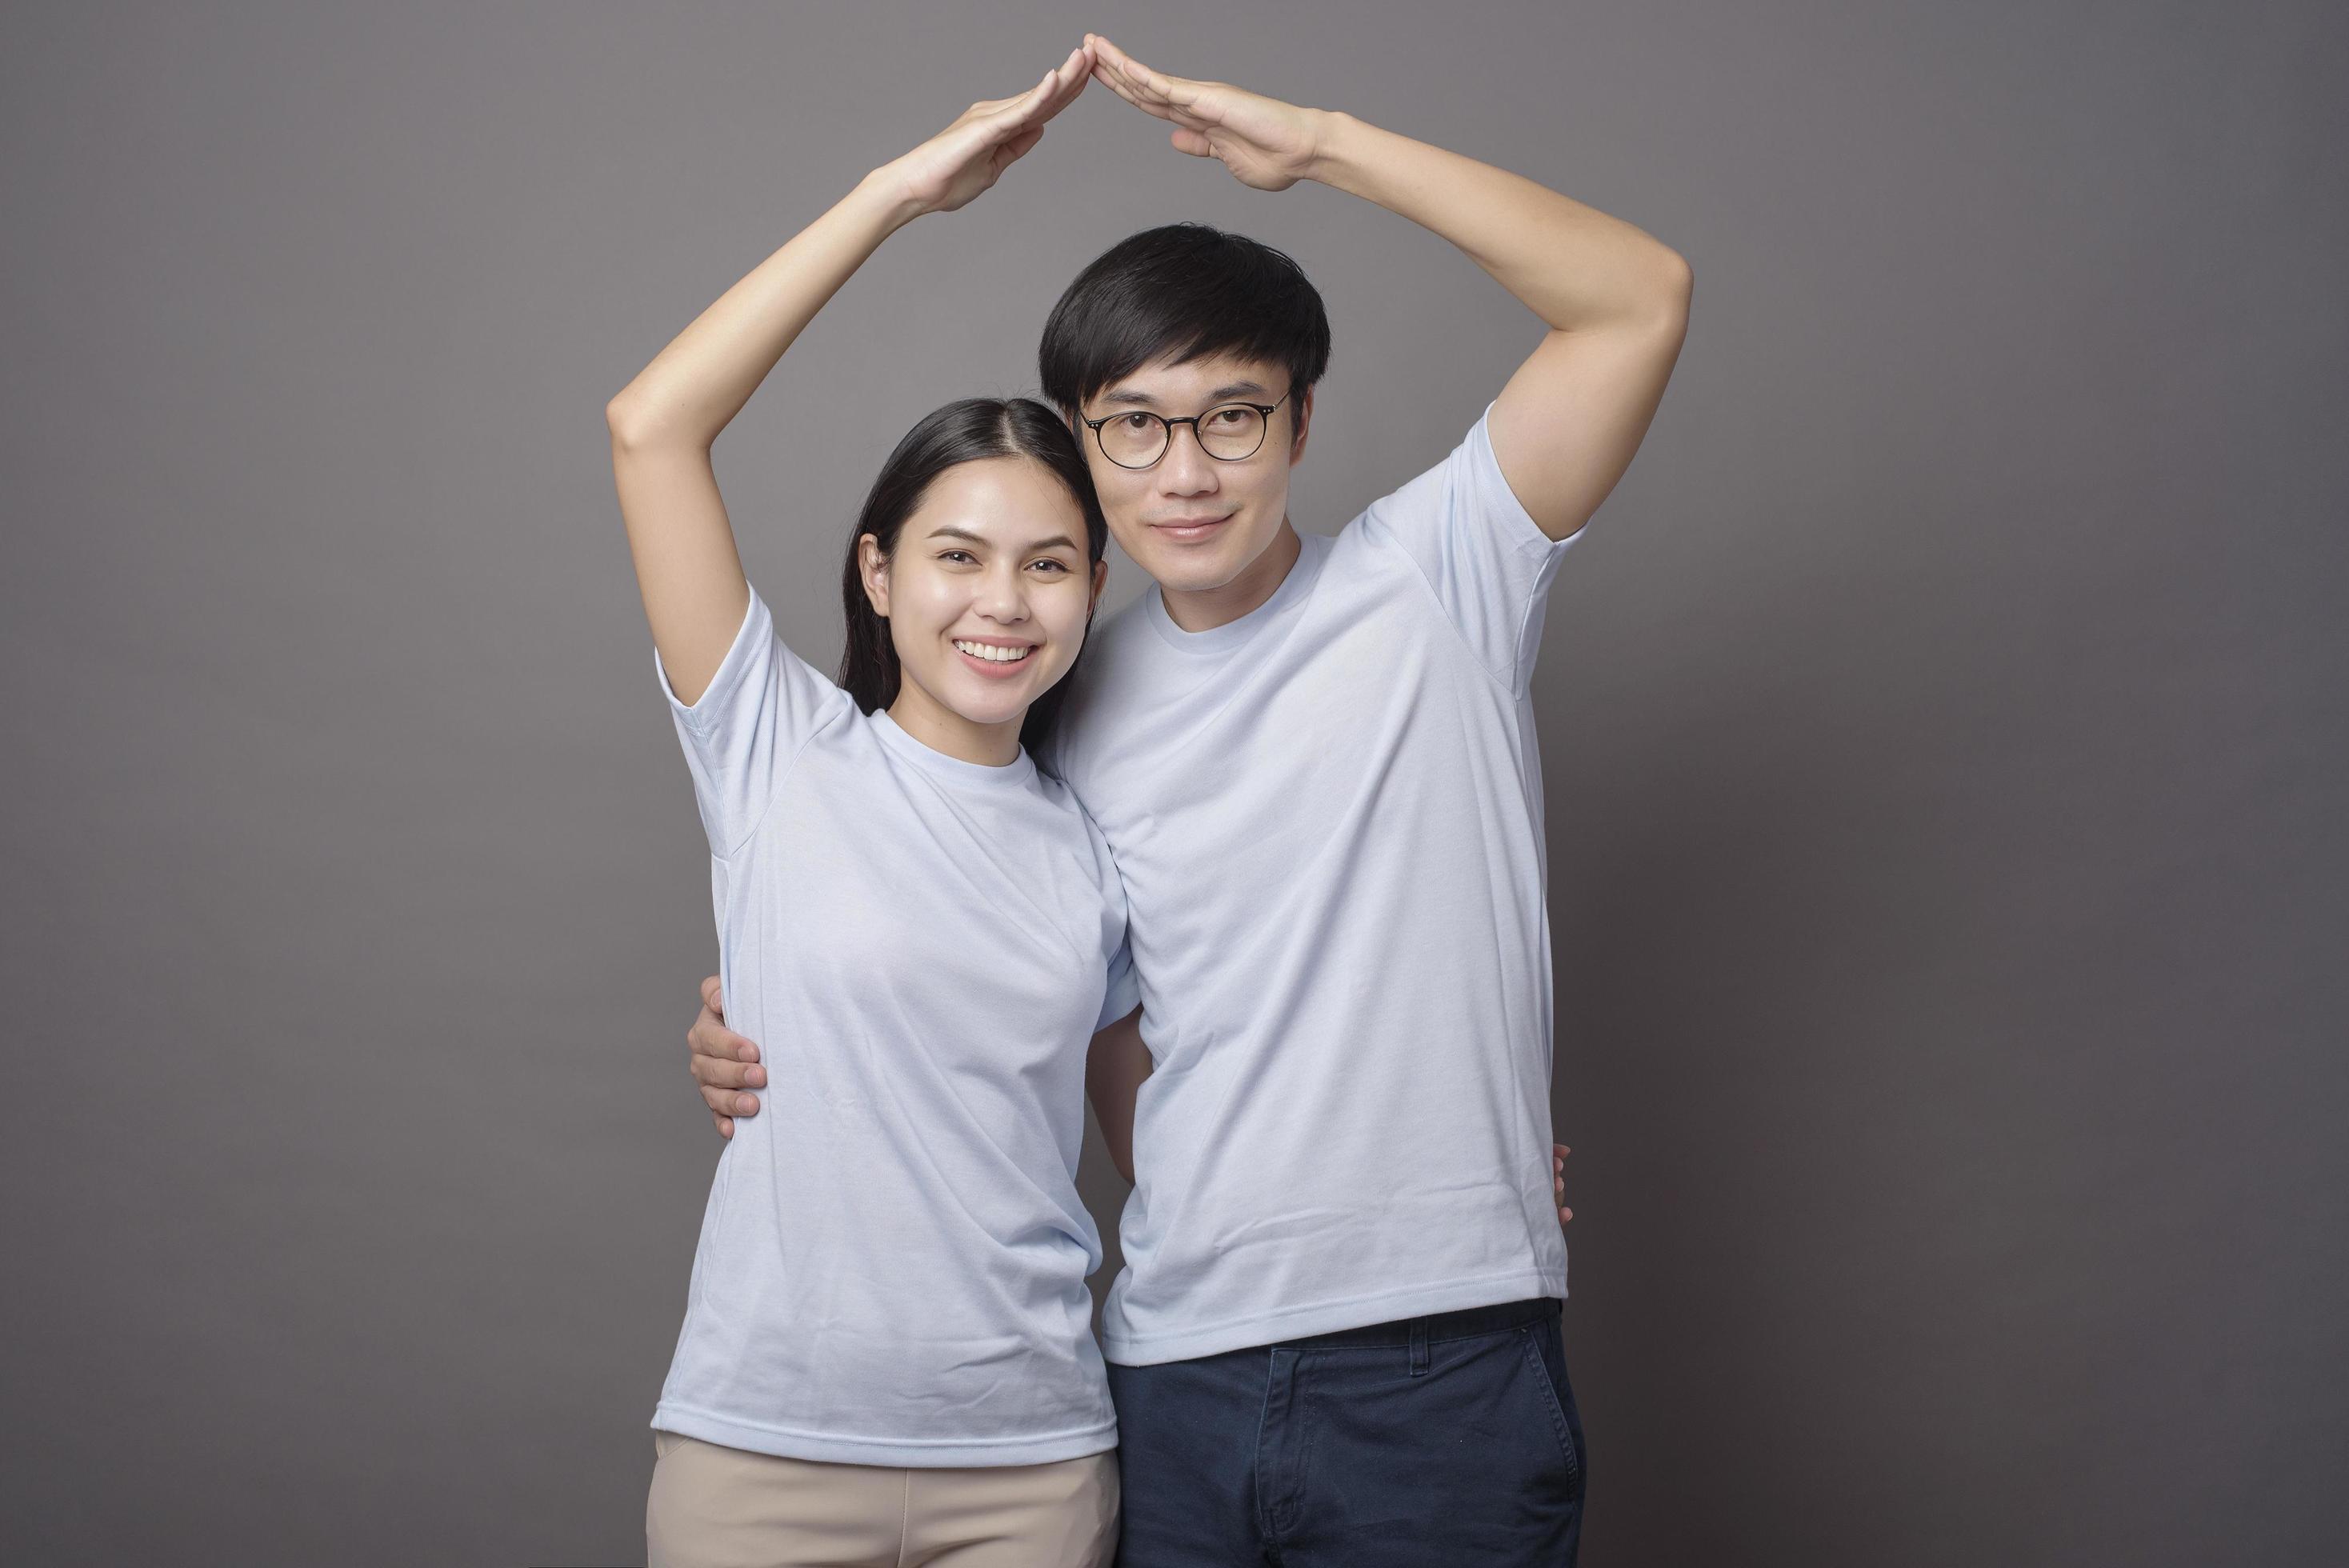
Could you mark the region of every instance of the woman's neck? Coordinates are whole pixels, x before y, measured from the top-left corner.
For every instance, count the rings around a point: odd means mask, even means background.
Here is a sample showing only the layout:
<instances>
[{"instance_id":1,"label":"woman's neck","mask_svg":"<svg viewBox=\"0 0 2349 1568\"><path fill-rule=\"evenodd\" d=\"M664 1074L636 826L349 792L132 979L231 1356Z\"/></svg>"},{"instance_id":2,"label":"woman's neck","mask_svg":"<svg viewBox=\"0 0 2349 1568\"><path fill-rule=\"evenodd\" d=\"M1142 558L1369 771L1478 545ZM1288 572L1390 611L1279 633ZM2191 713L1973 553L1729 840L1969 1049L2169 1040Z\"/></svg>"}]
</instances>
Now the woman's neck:
<instances>
[{"instance_id":1,"label":"woman's neck","mask_svg":"<svg viewBox=\"0 0 2349 1568\"><path fill-rule=\"evenodd\" d=\"M936 700L915 681L903 680L898 696L887 709L890 717L909 736L948 757L982 766L1005 767L1016 762L1019 750L1019 735L1026 710L1009 719L992 724L974 722Z\"/></svg>"}]
</instances>

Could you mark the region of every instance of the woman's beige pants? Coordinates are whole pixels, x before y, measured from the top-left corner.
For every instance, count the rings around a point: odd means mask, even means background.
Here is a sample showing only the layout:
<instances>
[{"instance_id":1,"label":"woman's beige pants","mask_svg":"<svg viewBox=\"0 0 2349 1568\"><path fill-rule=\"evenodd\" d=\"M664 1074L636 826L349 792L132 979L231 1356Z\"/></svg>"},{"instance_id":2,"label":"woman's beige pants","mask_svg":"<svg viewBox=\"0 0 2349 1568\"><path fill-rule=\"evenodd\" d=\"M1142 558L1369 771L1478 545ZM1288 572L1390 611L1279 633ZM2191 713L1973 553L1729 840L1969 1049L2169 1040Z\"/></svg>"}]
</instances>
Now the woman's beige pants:
<instances>
[{"instance_id":1,"label":"woman's beige pants","mask_svg":"<svg viewBox=\"0 0 2349 1568\"><path fill-rule=\"evenodd\" d=\"M656 1463L646 1510L649 1568L1105 1568L1117 1540L1120 1478L1114 1449L1073 1460L1017 1466L929 1469L820 1462L750 1452L656 1429Z\"/></svg>"}]
</instances>

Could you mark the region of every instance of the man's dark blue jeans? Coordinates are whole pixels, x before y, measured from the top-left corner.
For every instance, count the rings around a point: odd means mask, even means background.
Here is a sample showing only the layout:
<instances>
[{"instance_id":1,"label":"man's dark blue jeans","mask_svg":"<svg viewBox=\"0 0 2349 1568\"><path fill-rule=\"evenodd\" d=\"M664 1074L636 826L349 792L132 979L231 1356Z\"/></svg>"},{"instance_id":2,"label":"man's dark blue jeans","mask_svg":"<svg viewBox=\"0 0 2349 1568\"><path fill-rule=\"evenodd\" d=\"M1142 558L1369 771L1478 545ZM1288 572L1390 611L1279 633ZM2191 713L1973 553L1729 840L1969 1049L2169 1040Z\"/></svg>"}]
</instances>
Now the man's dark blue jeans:
<instances>
[{"instance_id":1,"label":"man's dark blue jeans","mask_svg":"<svg viewBox=\"0 0 2349 1568\"><path fill-rule=\"evenodd\" d=\"M1260 1563L1292 1568L1502 1568L1570 1565L1576 1561L1585 1480L1582 1433L1563 1357L1559 1300L1546 1297L1383 1324L1159 1365L1107 1367L1119 1425L1123 1522L1117 1568L1226 1568Z\"/></svg>"}]
</instances>

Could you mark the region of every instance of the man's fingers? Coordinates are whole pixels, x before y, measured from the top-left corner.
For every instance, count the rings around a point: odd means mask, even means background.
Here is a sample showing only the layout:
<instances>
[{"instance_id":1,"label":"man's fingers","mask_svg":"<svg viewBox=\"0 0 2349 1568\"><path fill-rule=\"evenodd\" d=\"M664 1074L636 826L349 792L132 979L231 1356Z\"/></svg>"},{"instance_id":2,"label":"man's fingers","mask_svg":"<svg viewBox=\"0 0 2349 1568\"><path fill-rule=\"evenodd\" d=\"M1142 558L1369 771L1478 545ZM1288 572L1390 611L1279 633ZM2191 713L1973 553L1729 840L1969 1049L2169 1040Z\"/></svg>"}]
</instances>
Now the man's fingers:
<instances>
[{"instance_id":1,"label":"man's fingers","mask_svg":"<svg viewBox=\"0 0 2349 1568\"><path fill-rule=\"evenodd\" d=\"M762 1054L755 1043L713 1020L702 1020L696 1023L688 1035L689 1062L706 1058L728 1062L757 1062Z\"/></svg>"},{"instance_id":2,"label":"man's fingers","mask_svg":"<svg viewBox=\"0 0 2349 1568\"><path fill-rule=\"evenodd\" d=\"M756 1115L761 1108L756 1096L732 1089L701 1085L700 1093L712 1112L720 1116L747 1117Z\"/></svg>"},{"instance_id":3,"label":"man's fingers","mask_svg":"<svg viewBox=\"0 0 2349 1568\"><path fill-rule=\"evenodd\" d=\"M730 1139L733 1136L733 1122L731 1119L713 1112L713 1119L721 1138Z\"/></svg>"},{"instance_id":4,"label":"man's fingers","mask_svg":"<svg viewBox=\"0 0 2349 1568\"><path fill-rule=\"evenodd\" d=\"M1185 108L1198 98L1201 85L1185 78L1173 77L1154 70L1112 45L1107 45L1118 64L1120 75L1136 87L1142 96L1154 103L1171 108Z\"/></svg>"},{"instance_id":5,"label":"man's fingers","mask_svg":"<svg viewBox=\"0 0 2349 1568\"><path fill-rule=\"evenodd\" d=\"M1133 62L1106 39L1095 35L1088 35L1096 51L1092 77L1133 106L1166 119L1163 108L1148 91L1144 80L1133 74Z\"/></svg>"},{"instance_id":6,"label":"man's fingers","mask_svg":"<svg viewBox=\"0 0 2349 1568\"><path fill-rule=\"evenodd\" d=\"M767 1081L763 1068L755 1063L748 1063L697 1053L688 1059L688 1069L696 1082L705 1088L757 1088L765 1087Z\"/></svg>"},{"instance_id":7,"label":"man's fingers","mask_svg":"<svg viewBox=\"0 0 2349 1568\"><path fill-rule=\"evenodd\" d=\"M719 1016L723 1017L722 999L720 990L720 976L714 975L706 978L700 985L701 995L704 1006Z\"/></svg>"}]
</instances>

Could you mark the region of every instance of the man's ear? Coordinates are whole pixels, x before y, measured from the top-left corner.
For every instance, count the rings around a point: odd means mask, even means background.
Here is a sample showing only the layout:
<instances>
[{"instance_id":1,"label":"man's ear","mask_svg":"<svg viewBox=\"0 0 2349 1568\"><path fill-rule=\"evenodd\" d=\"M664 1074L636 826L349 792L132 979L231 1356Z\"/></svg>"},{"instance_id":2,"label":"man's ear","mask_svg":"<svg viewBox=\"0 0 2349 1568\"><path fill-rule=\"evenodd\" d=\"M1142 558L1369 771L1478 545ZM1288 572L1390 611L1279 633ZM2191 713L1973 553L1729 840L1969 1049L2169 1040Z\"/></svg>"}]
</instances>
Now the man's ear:
<instances>
[{"instance_id":1,"label":"man's ear","mask_svg":"<svg viewBox=\"0 0 2349 1568\"><path fill-rule=\"evenodd\" d=\"M885 620L889 616L887 562L881 552L877 538L868 533L860 536L858 542L859 568L861 581L869 603L876 614Z\"/></svg>"},{"instance_id":2,"label":"man's ear","mask_svg":"<svg viewBox=\"0 0 2349 1568\"><path fill-rule=\"evenodd\" d=\"M1296 402L1290 460L1292 467L1302 459L1309 432L1315 388L1309 387Z\"/></svg>"}]
</instances>

